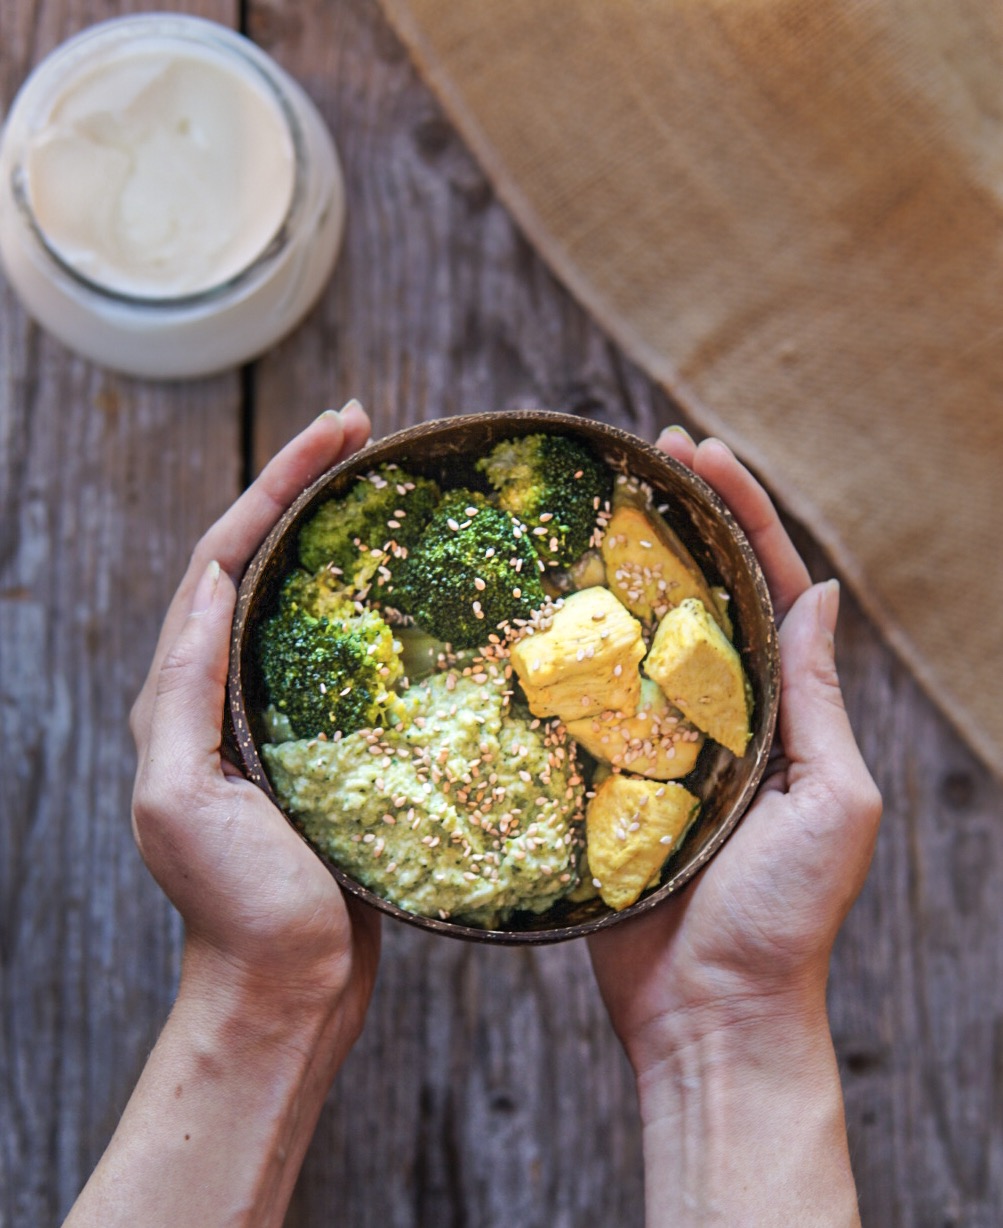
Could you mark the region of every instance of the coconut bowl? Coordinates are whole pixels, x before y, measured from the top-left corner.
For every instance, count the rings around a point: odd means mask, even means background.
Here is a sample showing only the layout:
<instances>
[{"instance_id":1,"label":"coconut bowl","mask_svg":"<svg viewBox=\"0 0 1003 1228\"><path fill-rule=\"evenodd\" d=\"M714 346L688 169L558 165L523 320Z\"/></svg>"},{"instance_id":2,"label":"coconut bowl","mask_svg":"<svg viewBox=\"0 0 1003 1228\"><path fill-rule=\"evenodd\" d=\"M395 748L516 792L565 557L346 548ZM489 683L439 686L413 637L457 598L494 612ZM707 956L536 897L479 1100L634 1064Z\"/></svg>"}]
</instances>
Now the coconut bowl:
<instances>
[{"instance_id":1,"label":"coconut bowl","mask_svg":"<svg viewBox=\"0 0 1003 1228\"><path fill-rule=\"evenodd\" d=\"M752 690L752 734L744 756L738 757L707 739L695 769L682 783L701 798L700 815L663 869L660 884L624 910L614 911L597 898L578 904L562 901L542 914L518 913L501 928L490 929L408 912L361 885L315 849L342 888L389 915L433 933L482 942L508 944L549 943L583 936L656 908L686 885L724 845L754 796L764 772L775 729L779 694L779 653L771 599L762 570L742 530L713 490L685 467L636 436L605 424L543 410L469 414L420 424L384 438L327 471L308 487L279 519L250 564L240 586L231 639L228 686L229 717L243 772L281 808L258 751L266 737L261 714L267 703L253 648L258 625L272 613L284 578L295 567L298 530L325 500L345 494L358 476L383 463L396 462L407 471L431 477L447 487L466 483L471 455L481 455L498 441L540 431L577 436L615 470L649 483L666 520L687 545L711 585L722 585L730 594L734 638Z\"/></svg>"}]
</instances>

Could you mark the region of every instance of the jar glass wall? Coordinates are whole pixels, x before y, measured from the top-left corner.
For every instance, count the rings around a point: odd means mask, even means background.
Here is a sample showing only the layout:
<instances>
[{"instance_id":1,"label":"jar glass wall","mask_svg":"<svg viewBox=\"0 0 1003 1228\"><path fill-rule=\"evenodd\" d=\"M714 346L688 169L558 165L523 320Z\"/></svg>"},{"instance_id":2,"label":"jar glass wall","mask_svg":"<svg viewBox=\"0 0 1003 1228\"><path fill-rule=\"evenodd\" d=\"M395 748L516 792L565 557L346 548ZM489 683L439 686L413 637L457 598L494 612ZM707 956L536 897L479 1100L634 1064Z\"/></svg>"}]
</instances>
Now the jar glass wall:
<instances>
[{"instance_id":1,"label":"jar glass wall","mask_svg":"<svg viewBox=\"0 0 1003 1228\"><path fill-rule=\"evenodd\" d=\"M33 317L71 348L103 366L149 378L182 378L208 374L243 363L271 346L294 327L319 297L336 259L345 220L342 174L330 134L303 88L250 41L218 24L187 16L149 14L103 22L61 45L35 69L14 100L0 139L0 257L9 280Z\"/></svg>"}]
</instances>

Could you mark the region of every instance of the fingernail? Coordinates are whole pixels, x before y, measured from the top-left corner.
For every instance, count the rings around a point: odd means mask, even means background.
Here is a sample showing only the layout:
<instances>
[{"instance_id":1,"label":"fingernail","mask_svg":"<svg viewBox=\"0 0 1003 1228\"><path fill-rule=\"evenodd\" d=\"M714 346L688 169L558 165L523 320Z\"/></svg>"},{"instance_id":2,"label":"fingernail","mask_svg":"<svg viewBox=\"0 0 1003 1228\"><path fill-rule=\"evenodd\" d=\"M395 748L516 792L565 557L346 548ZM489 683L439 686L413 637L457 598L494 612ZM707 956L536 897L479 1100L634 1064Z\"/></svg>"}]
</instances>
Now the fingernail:
<instances>
[{"instance_id":1,"label":"fingernail","mask_svg":"<svg viewBox=\"0 0 1003 1228\"><path fill-rule=\"evenodd\" d=\"M356 398L352 398L343 406L338 410L328 408L318 415L318 421L329 419L340 419L349 411L354 408L358 410L362 410L362 405Z\"/></svg>"},{"instance_id":2,"label":"fingernail","mask_svg":"<svg viewBox=\"0 0 1003 1228\"><path fill-rule=\"evenodd\" d=\"M659 437L660 440L674 434L680 436L687 441L695 446L695 442L689 432L682 425L674 424L664 429Z\"/></svg>"},{"instance_id":3,"label":"fingernail","mask_svg":"<svg viewBox=\"0 0 1003 1228\"><path fill-rule=\"evenodd\" d=\"M820 626L831 636L835 636L840 600L840 582L834 578L826 582L822 587L818 605L818 618Z\"/></svg>"},{"instance_id":4,"label":"fingernail","mask_svg":"<svg viewBox=\"0 0 1003 1228\"><path fill-rule=\"evenodd\" d=\"M194 593L192 603L192 614L201 614L207 611L211 604L215 593L220 575L220 564L214 559L208 566L201 577Z\"/></svg>"},{"instance_id":5,"label":"fingernail","mask_svg":"<svg viewBox=\"0 0 1003 1228\"><path fill-rule=\"evenodd\" d=\"M345 404L339 412L342 417L346 415L351 411L356 410L354 411L365 412L361 403L357 398L352 398Z\"/></svg>"}]
</instances>

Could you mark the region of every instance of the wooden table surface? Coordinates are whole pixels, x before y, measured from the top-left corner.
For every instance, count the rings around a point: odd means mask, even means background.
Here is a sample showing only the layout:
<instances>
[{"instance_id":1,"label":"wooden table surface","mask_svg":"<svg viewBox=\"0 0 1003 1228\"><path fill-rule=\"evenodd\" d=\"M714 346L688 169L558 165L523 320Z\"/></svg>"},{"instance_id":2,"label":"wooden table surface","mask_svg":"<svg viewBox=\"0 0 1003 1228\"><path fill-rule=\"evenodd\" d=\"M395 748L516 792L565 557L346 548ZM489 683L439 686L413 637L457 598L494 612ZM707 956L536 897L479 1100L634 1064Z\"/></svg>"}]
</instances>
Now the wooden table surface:
<instances>
[{"instance_id":1,"label":"wooden table surface","mask_svg":"<svg viewBox=\"0 0 1003 1228\"><path fill-rule=\"evenodd\" d=\"M145 871L131 841L129 811L134 755L126 723L164 612L194 540L283 442L321 410L357 394L371 411L376 435L429 417L537 404L614 422L649 438L680 417L670 400L616 350L534 257L370 0L193 0L187 9L243 29L300 79L330 124L342 152L348 185L348 227L341 262L319 306L294 335L250 369L180 386L132 381L89 366L33 326L0 281L0 718L6 751L0 836L0 1228L57 1224L100 1155L173 999L181 942L180 923ZM336 1083L305 1166L287 1222L397 1228L566 1228L642 1224L639 1135L632 1081L599 1001L581 942L530 950L495 949L434 938L388 921L379 983L365 1035ZM831 976L831 1016L844 1080L853 1158L866 1225L987 1228L1003 1221L1003 789L973 758L847 597L837 644L850 714L887 806L873 873L838 942ZM4 0L0 23L0 100L4 105L40 56L83 26L129 9L101 0ZM792 526L817 576L830 568L805 531Z\"/></svg>"}]
</instances>

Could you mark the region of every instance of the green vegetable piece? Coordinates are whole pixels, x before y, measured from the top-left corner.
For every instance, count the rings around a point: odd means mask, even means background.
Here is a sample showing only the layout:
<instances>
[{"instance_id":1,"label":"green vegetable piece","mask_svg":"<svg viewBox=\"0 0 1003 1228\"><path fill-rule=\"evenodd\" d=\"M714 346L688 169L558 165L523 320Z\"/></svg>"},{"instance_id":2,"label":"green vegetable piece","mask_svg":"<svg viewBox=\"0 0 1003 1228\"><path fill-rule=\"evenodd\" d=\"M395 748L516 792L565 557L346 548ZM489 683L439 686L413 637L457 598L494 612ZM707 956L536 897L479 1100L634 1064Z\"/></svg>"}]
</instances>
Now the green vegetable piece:
<instances>
[{"instance_id":1,"label":"green vegetable piece","mask_svg":"<svg viewBox=\"0 0 1003 1228\"><path fill-rule=\"evenodd\" d=\"M568 436L535 434L498 443L477 465L497 493L498 506L516 517L528 527L540 556L549 567L569 567L587 551L592 543L599 511L607 506L612 496L613 476L608 467L583 444Z\"/></svg>"},{"instance_id":2,"label":"green vegetable piece","mask_svg":"<svg viewBox=\"0 0 1003 1228\"><path fill-rule=\"evenodd\" d=\"M469 491L453 491L432 516L422 534L396 572L393 588L388 600L431 635L460 649L484 645L501 624L528 617L545 602L540 580L540 560L529 534L520 528L510 514L485 502Z\"/></svg>"},{"instance_id":3,"label":"green vegetable piece","mask_svg":"<svg viewBox=\"0 0 1003 1228\"><path fill-rule=\"evenodd\" d=\"M346 735L366 727L384 727L406 719L404 706L392 688L403 673L397 641L380 615L371 609L359 613L351 602L332 600L322 572L314 578L295 571L285 582L276 613L260 625L257 642L258 658L269 700L295 738Z\"/></svg>"},{"instance_id":4,"label":"green vegetable piece","mask_svg":"<svg viewBox=\"0 0 1003 1228\"><path fill-rule=\"evenodd\" d=\"M369 555L373 552L384 552L392 542L396 548L391 554L408 549L417 539L439 501L439 486L431 479L410 475L395 465L384 465L360 478L344 497L330 499L323 504L301 530L298 545L300 564L311 573L323 567L335 568L349 586L360 580L367 584L376 568Z\"/></svg>"}]
</instances>

